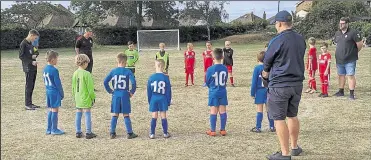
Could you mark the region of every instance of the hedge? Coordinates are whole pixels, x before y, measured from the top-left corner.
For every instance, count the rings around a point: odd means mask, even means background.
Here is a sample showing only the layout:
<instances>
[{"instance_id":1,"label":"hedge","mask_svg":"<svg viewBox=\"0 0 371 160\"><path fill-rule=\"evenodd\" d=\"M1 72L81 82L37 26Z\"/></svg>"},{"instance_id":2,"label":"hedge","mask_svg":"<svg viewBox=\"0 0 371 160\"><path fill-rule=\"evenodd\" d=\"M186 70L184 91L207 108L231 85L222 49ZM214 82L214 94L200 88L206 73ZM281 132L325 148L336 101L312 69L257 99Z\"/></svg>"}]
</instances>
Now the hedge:
<instances>
[{"instance_id":1,"label":"hedge","mask_svg":"<svg viewBox=\"0 0 371 160\"><path fill-rule=\"evenodd\" d=\"M75 43L75 39L78 35L77 32L71 29L40 29L42 30L38 30L40 34L39 48L50 48L69 47L73 47ZM19 28L15 28L13 29L2 29L1 32L1 50L6 49L12 49L19 48L19 45L23 39L27 36L29 30L27 29Z\"/></svg>"},{"instance_id":2,"label":"hedge","mask_svg":"<svg viewBox=\"0 0 371 160\"><path fill-rule=\"evenodd\" d=\"M102 26L93 28L94 37L94 42L99 45L122 45L130 41L137 42L137 38L136 34L138 29L134 27L130 28L110 27ZM73 47L78 33L72 29L39 29L40 37L39 48L48 48L69 47ZM212 40L218 39L233 35L247 33L253 31L261 30L266 28L267 23L263 21L258 21L253 23L234 25L228 25L210 26L210 35ZM29 30L24 29L20 28L14 29L1 29L1 49L11 49L18 48L21 41L26 37ZM207 34L207 26L183 26L179 27L180 35L180 42L182 43L186 42L205 41L208 39ZM141 30L159 30L170 29L168 28L164 28L146 27Z\"/></svg>"},{"instance_id":3,"label":"hedge","mask_svg":"<svg viewBox=\"0 0 371 160\"><path fill-rule=\"evenodd\" d=\"M351 24L350 22L350 27L360 32L362 37L366 37L367 39L367 44L371 44L371 23L367 22L352 22Z\"/></svg>"}]
</instances>

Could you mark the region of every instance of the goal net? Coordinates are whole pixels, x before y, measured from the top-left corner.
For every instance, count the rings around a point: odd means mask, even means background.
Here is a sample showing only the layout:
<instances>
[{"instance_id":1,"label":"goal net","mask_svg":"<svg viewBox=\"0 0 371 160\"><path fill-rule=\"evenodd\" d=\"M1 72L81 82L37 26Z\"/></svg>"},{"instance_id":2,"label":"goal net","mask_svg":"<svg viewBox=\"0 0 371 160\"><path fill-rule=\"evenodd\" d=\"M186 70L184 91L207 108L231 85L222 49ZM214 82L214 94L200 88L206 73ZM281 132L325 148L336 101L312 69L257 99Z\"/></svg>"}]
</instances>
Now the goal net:
<instances>
[{"instance_id":1,"label":"goal net","mask_svg":"<svg viewBox=\"0 0 371 160\"><path fill-rule=\"evenodd\" d=\"M138 30L137 33L137 47L138 51L145 50L159 50L159 43L165 43L165 49L168 50L180 50L179 29L173 29L171 30Z\"/></svg>"}]
</instances>

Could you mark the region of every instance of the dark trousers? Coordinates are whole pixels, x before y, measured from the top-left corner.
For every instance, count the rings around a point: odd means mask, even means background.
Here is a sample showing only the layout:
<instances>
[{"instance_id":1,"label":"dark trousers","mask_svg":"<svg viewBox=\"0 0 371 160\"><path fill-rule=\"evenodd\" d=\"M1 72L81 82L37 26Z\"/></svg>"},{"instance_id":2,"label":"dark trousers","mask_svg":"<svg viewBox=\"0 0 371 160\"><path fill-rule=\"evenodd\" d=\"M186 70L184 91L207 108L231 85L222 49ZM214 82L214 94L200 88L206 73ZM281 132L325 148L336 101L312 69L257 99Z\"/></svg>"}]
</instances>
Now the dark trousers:
<instances>
[{"instance_id":1,"label":"dark trousers","mask_svg":"<svg viewBox=\"0 0 371 160\"><path fill-rule=\"evenodd\" d=\"M85 70L90 72L91 73L92 73L93 63L93 56L88 54L87 56L89 57L90 61L88 64L87 68Z\"/></svg>"},{"instance_id":2,"label":"dark trousers","mask_svg":"<svg viewBox=\"0 0 371 160\"><path fill-rule=\"evenodd\" d=\"M25 105L27 106L32 105L32 96L35 84L36 77L37 75L37 71L32 71L28 72L25 72L26 79L25 92Z\"/></svg>"}]
</instances>

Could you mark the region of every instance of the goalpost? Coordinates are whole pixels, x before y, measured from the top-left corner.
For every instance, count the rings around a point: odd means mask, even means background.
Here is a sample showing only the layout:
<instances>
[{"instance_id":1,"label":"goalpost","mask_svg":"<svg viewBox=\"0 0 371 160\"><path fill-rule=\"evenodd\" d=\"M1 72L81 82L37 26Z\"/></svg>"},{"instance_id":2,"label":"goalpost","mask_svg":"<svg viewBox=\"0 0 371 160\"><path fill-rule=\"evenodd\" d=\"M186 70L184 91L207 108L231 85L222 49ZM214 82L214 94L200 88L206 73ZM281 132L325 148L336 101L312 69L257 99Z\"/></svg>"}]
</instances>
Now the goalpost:
<instances>
[{"instance_id":1,"label":"goalpost","mask_svg":"<svg viewBox=\"0 0 371 160\"><path fill-rule=\"evenodd\" d=\"M171 29L169 30L137 30L137 47L138 51L145 50L159 50L159 43L165 43L165 46L166 50L180 50L180 46L179 29Z\"/></svg>"}]
</instances>

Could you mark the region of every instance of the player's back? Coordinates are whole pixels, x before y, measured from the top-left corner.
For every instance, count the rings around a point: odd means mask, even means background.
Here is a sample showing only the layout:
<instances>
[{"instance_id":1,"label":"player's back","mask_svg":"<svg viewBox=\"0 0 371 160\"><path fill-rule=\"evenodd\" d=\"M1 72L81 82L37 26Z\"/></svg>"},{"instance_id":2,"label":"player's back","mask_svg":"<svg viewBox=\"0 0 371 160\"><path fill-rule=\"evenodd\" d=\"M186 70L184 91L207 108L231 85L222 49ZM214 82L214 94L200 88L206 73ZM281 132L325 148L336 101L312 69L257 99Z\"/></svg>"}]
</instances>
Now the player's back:
<instances>
[{"instance_id":1,"label":"player's back","mask_svg":"<svg viewBox=\"0 0 371 160\"><path fill-rule=\"evenodd\" d=\"M147 93L149 102L160 101L164 100L170 103L171 97L171 86L170 82L169 77L162 73L155 73L151 75L148 81L147 88Z\"/></svg>"},{"instance_id":2,"label":"player's back","mask_svg":"<svg viewBox=\"0 0 371 160\"><path fill-rule=\"evenodd\" d=\"M228 77L228 72L227 67L222 64L215 64L207 69L207 78L206 82L209 89L209 96L215 97L219 97L226 96L227 93L226 88L227 81Z\"/></svg>"},{"instance_id":3,"label":"player's back","mask_svg":"<svg viewBox=\"0 0 371 160\"><path fill-rule=\"evenodd\" d=\"M256 89L260 89L265 88L262 81L261 76L262 72L264 68L264 65L263 64L259 64L255 66L254 71L254 75L258 76L256 77L252 77L256 79L256 83L255 86L256 84Z\"/></svg>"},{"instance_id":4,"label":"player's back","mask_svg":"<svg viewBox=\"0 0 371 160\"><path fill-rule=\"evenodd\" d=\"M131 84L136 84L134 76L130 70L126 68L122 67L117 67L110 72L110 76L112 81L113 91L113 95L118 96L127 96L129 92L130 86L129 87L130 78L132 79ZM134 91L135 93L136 87L136 86L133 87Z\"/></svg>"},{"instance_id":5,"label":"player's back","mask_svg":"<svg viewBox=\"0 0 371 160\"><path fill-rule=\"evenodd\" d=\"M44 68L43 73L44 82L46 87L46 91L47 93L56 92L60 92L60 91L62 88L59 76L59 72L58 72L57 68L56 68L52 65L48 65Z\"/></svg>"},{"instance_id":6,"label":"player's back","mask_svg":"<svg viewBox=\"0 0 371 160\"><path fill-rule=\"evenodd\" d=\"M91 97L91 95L95 95L94 90L94 86L90 72L87 71L79 68L74 72L72 80L73 94L74 96L77 104L91 101L93 100L89 98L95 98L95 96ZM80 106L78 107L82 107L84 106ZM94 93L89 93L92 92Z\"/></svg>"}]
</instances>

